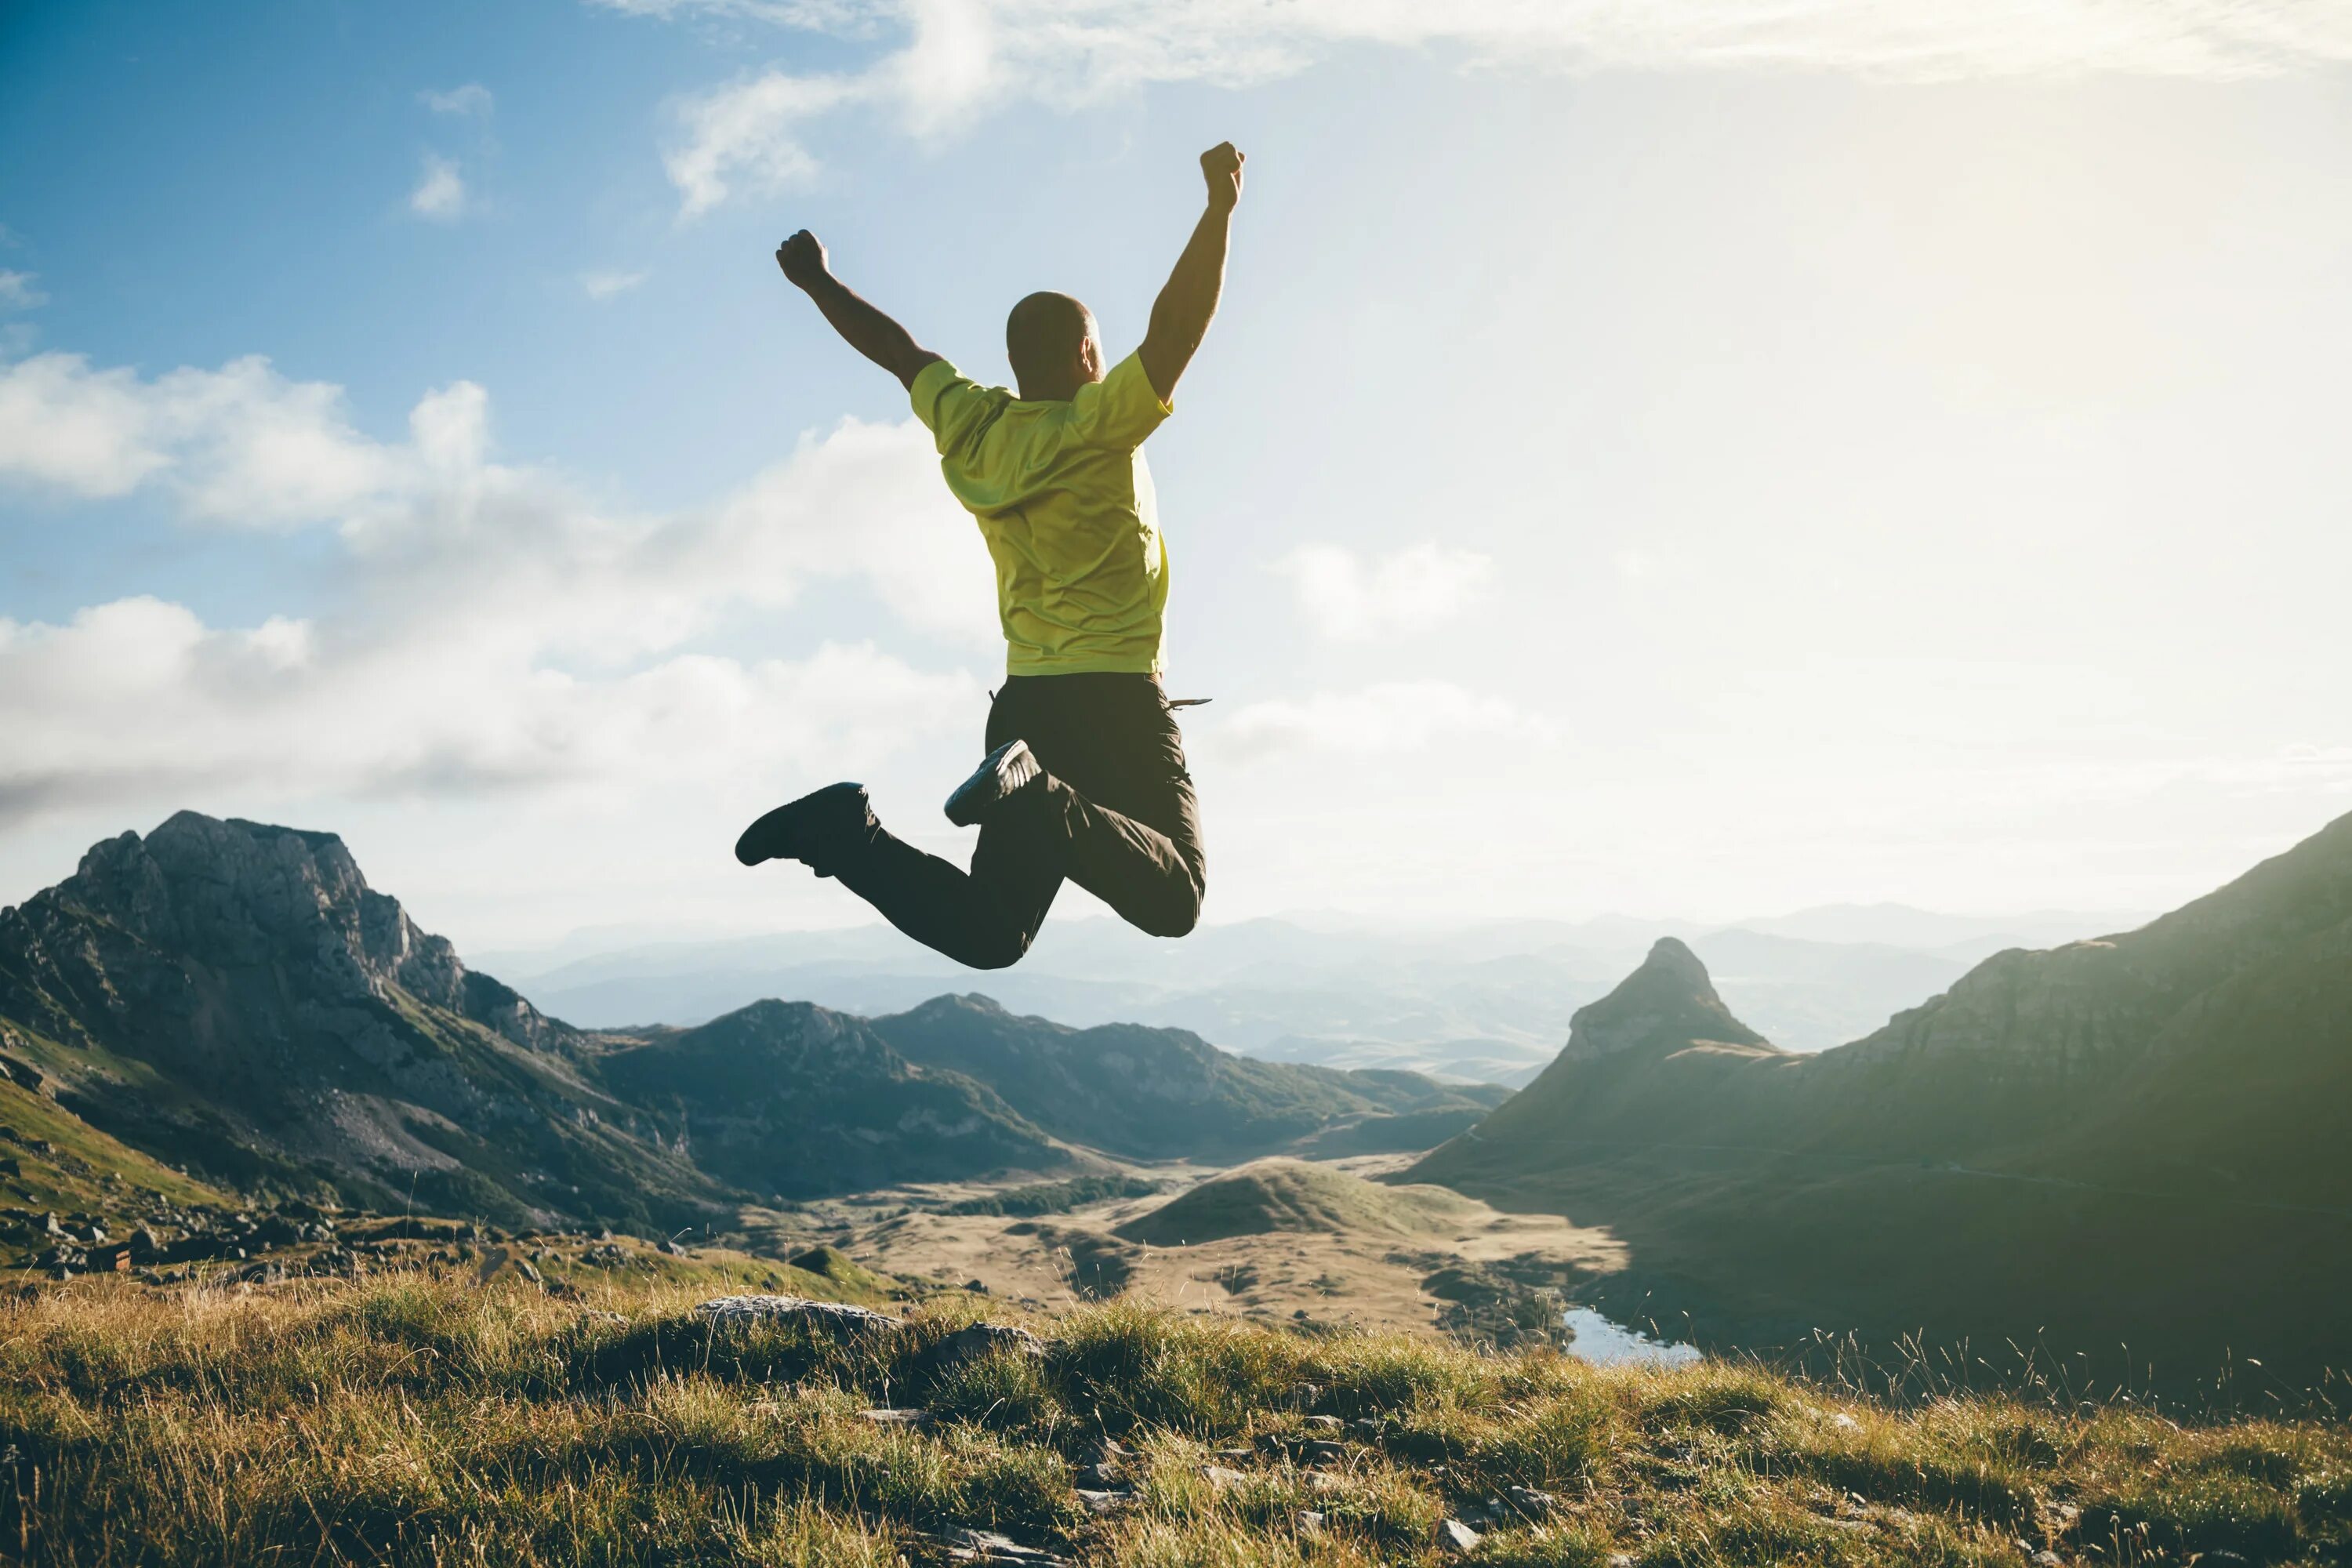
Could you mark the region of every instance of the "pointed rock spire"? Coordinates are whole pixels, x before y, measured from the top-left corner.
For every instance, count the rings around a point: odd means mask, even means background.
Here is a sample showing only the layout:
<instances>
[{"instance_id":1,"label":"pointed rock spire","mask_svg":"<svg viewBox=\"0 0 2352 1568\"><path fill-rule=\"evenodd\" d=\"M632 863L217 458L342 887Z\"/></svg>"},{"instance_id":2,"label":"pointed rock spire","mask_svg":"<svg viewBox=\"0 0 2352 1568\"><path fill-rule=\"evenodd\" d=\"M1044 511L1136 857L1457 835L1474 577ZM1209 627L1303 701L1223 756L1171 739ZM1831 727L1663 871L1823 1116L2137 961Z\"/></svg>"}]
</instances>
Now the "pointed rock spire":
<instances>
[{"instance_id":1,"label":"pointed rock spire","mask_svg":"<svg viewBox=\"0 0 2352 1568\"><path fill-rule=\"evenodd\" d=\"M1717 994L1706 967L1686 944L1672 936L1657 940L1643 963L1606 996L1579 1010L1572 1017L1570 1037L1559 1059L1566 1061L1586 1060L1635 1048L1667 1054L1700 1040L1759 1046L1769 1042L1733 1016Z\"/></svg>"}]
</instances>

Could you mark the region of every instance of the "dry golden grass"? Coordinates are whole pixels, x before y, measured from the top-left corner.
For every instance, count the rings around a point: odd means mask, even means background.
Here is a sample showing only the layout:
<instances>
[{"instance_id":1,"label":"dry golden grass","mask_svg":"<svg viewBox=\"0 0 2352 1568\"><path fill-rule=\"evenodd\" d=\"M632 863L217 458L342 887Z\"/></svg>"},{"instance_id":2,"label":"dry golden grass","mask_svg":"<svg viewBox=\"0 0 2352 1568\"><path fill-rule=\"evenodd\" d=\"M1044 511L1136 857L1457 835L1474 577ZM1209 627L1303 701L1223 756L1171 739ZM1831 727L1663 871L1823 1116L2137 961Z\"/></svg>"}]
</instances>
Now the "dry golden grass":
<instances>
[{"instance_id":1,"label":"dry golden grass","mask_svg":"<svg viewBox=\"0 0 2352 1568\"><path fill-rule=\"evenodd\" d=\"M2069 1410L2008 1397L1945 1397L1895 1410L1741 1365L1598 1370L1554 1354L1486 1356L1395 1334L1318 1337L1118 1302L1031 1325L1055 1341L1045 1358L1003 1353L939 1373L925 1353L971 1316L969 1300L915 1310L904 1334L855 1346L789 1324L713 1330L690 1315L697 1289L656 1282L590 1307L520 1287L423 1276L173 1293L93 1280L0 1311L0 1557L33 1564L881 1563L938 1560L937 1531L984 1526L1089 1563L1375 1564L1437 1561L1436 1527L1520 1486L1553 1494L1550 1516L1490 1527L1470 1560L1494 1564L2026 1563L2045 1551L2068 1563L2329 1563L2352 1561L2352 1435L2335 1424L2241 1421L2187 1426L2127 1406ZM1098 1516L1072 1489L1104 1437L1127 1445L1133 1497ZM865 1419L872 1405L924 1406L936 1419L919 1430Z\"/></svg>"}]
</instances>

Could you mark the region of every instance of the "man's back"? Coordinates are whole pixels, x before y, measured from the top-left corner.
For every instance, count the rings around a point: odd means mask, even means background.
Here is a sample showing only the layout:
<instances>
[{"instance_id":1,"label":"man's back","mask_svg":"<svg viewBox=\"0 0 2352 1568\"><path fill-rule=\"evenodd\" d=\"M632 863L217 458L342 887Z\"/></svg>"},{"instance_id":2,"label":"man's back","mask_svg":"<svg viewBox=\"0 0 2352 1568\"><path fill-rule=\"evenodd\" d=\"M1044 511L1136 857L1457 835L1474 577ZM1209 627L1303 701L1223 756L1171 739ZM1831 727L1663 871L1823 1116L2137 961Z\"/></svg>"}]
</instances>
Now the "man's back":
<instances>
[{"instance_id":1,"label":"man's back","mask_svg":"<svg viewBox=\"0 0 2352 1568\"><path fill-rule=\"evenodd\" d=\"M897 378L935 440L946 482L978 521L995 565L1010 673L992 694L983 758L944 803L950 823L981 828L968 871L885 830L863 785L844 780L763 813L739 837L734 853L748 867L790 858L838 881L916 940L973 968L1003 968L1025 953L1066 880L1085 889L1141 931L1175 939L1195 928L1206 891L1206 858L1196 795L1174 709L1159 681L1168 573L1142 443L1170 413L1171 395L1216 311L1244 157L1227 142L1202 154L1206 204L1154 305L1137 353L1106 372L1098 326L1081 300L1045 289L1017 301L1006 321L1006 349L1020 395L973 383L833 275L822 243L803 229L778 247L777 264L851 346Z\"/></svg>"},{"instance_id":2,"label":"man's back","mask_svg":"<svg viewBox=\"0 0 2352 1568\"><path fill-rule=\"evenodd\" d=\"M1168 574L1151 479L1139 446L1172 410L1153 388L1138 355L1129 355L1098 382L1082 385L1066 400L1023 400L1003 387L980 387L940 359L924 366L909 390L913 409L935 436L942 473L951 491L978 521L993 559L1011 675L1160 672Z\"/></svg>"}]
</instances>

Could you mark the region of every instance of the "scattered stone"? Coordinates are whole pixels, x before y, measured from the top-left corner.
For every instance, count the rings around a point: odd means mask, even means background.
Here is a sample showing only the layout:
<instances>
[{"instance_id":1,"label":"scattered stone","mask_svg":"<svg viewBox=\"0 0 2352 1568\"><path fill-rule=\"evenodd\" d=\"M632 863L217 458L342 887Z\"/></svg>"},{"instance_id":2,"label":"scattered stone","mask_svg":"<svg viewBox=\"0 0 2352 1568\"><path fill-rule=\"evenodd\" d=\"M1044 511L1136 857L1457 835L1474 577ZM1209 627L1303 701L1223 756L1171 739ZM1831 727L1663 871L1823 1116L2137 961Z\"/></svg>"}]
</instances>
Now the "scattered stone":
<instances>
[{"instance_id":1,"label":"scattered stone","mask_svg":"<svg viewBox=\"0 0 2352 1568\"><path fill-rule=\"evenodd\" d=\"M1097 1516L1109 1514L1134 1501L1136 1495L1130 1488L1096 1489L1074 1488L1074 1494L1089 1512Z\"/></svg>"},{"instance_id":2,"label":"scattered stone","mask_svg":"<svg viewBox=\"0 0 2352 1568\"><path fill-rule=\"evenodd\" d=\"M926 1362L934 1373L946 1372L1000 1352L1018 1355L1044 1358L1049 1349L1047 1343L1034 1333L1016 1326L977 1321L954 1331L927 1353Z\"/></svg>"},{"instance_id":3,"label":"scattered stone","mask_svg":"<svg viewBox=\"0 0 2352 1568\"><path fill-rule=\"evenodd\" d=\"M919 1428L929 1426L934 1418L928 1410L910 1407L877 1407L864 1410L859 1413L862 1419L877 1426Z\"/></svg>"},{"instance_id":4,"label":"scattered stone","mask_svg":"<svg viewBox=\"0 0 2352 1568\"><path fill-rule=\"evenodd\" d=\"M1480 1532L1460 1520L1449 1518L1439 1524L1436 1531L1436 1543L1441 1551L1465 1554L1475 1550L1482 1539Z\"/></svg>"},{"instance_id":5,"label":"scattered stone","mask_svg":"<svg viewBox=\"0 0 2352 1568\"><path fill-rule=\"evenodd\" d=\"M1326 1466L1342 1463L1347 1459L1349 1451L1341 1443L1319 1440L1307 1442L1301 1450L1304 1462L1310 1466Z\"/></svg>"},{"instance_id":6,"label":"scattered stone","mask_svg":"<svg viewBox=\"0 0 2352 1568\"><path fill-rule=\"evenodd\" d=\"M949 1560L961 1563L996 1563L1022 1565L1025 1568L1066 1568L1066 1560L1044 1549L1025 1546L998 1532L950 1526L934 1537L946 1547Z\"/></svg>"},{"instance_id":7,"label":"scattered stone","mask_svg":"<svg viewBox=\"0 0 2352 1568\"><path fill-rule=\"evenodd\" d=\"M1850 1414L1840 1412L1832 1415L1831 1424L1843 1431L1858 1431L1862 1424Z\"/></svg>"},{"instance_id":8,"label":"scattered stone","mask_svg":"<svg viewBox=\"0 0 2352 1568\"><path fill-rule=\"evenodd\" d=\"M1213 1464L1202 1467L1202 1474L1218 1489L1223 1490L1244 1483L1247 1478L1244 1472L1225 1466Z\"/></svg>"},{"instance_id":9,"label":"scattered stone","mask_svg":"<svg viewBox=\"0 0 2352 1568\"><path fill-rule=\"evenodd\" d=\"M517 1259L513 1265L517 1273L527 1281L535 1285L543 1285L544 1281L541 1272L529 1259Z\"/></svg>"},{"instance_id":10,"label":"scattered stone","mask_svg":"<svg viewBox=\"0 0 2352 1568\"><path fill-rule=\"evenodd\" d=\"M1104 1436L1097 1441L1091 1452L1091 1462L1081 1468L1080 1476L1095 1482L1097 1486L1108 1488L1121 1484L1127 1478L1126 1462L1133 1458L1132 1452L1113 1439Z\"/></svg>"},{"instance_id":11,"label":"scattered stone","mask_svg":"<svg viewBox=\"0 0 2352 1568\"><path fill-rule=\"evenodd\" d=\"M981 1279L975 1278L967 1281L963 1289L969 1292L983 1295L990 1294L989 1288Z\"/></svg>"},{"instance_id":12,"label":"scattered stone","mask_svg":"<svg viewBox=\"0 0 2352 1568\"><path fill-rule=\"evenodd\" d=\"M669 1256L682 1258L690 1256L689 1250L673 1239L665 1239L660 1245L659 1250Z\"/></svg>"},{"instance_id":13,"label":"scattered stone","mask_svg":"<svg viewBox=\"0 0 2352 1568\"><path fill-rule=\"evenodd\" d=\"M2033 1555L2032 1562L2040 1568L2063 1568L2063 1559L2053 1551L2046 1549Z\"/></svg>"},{"instance_id":14,"label":"scattered stone","mask_svg":"<svg viewBox=\"0 0 2352 1568\"><path fill-rule=\"evenodd\" d=\"M695 1312L715 1323L739 1325L764 1321L797 1321L849 1337L895 1333L906 1328L904 1320L864 1307L779 1295L739 1295L710 1300L697 1306Z\"/></svg>"},{"instance_id":15,"label":"scattered stone","mask_svg":"<svg viewBox=\"0 0 2352 1568\"><path fill-rule=\"evenodd\" d=\"M1612 1554L1607 1561L1606 1568L1634 1568L1635 1559L1631 1553L1619 1552Z\"/></svg>"},{"instance_id":16,"label":"scattered stone","mask_svg":"<svg viewBox=\"0 0 2352 1568\"><path fill-rule=\"evenodd\" d=\"M1514 1484L1507 1488L1506 1496L1512 1506L1523 1516L1532 1521L1542 1521L1549 1518L1559 1508L1558 1499L1551 1492Z\"/></svg>"},{"instance_id":17,"label":"scattered stone","mask_svg":"<svg viewBox=\"0 0 2352 1568\"><path fill-rule=\"evenodd\" d=\"M133 1255L142 1258L151 1258L161 1253L163 1249L162 1240L152 1228L142 1225L132 1231L128 1243Z\"/></svg>"},{"instance_id":18,"label":"scattered stone","mask_svg":"<svg viewBox=\"0 0 2352 1568\"><path fill-rule=\"evenodd\" d=\"M1297 1512L1297 1524L1299 1531L1306 1533L1313 1533L1320 1531L1325 1524L1327 1516L1322 1510L1307 1510Z\"/></svg>"},{"instance_id":19,"label":"scattered stone","mask_svg":"<svg viewBox=\"0 0 2352 1568\"><path fill-rule=\"evenodd\" d=\"M1305 1417L1303 1424L1307 1430L1321 1432L1337 1433L1344 1430L1344 1425L1339 1417L1328 1415L1311 1415Z\"/></svg>"}]
</instances>

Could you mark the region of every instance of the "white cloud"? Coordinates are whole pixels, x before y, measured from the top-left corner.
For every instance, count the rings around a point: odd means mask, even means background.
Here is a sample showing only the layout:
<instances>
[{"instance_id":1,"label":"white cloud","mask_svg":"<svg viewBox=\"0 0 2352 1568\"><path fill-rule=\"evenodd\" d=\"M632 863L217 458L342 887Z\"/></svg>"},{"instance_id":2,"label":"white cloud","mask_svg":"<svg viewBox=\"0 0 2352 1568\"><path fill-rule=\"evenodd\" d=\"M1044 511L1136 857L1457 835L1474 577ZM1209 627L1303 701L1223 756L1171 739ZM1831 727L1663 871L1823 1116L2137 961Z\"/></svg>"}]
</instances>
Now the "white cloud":
<instances>
[{"instance_id":1,"label":"white cloud","mask_svg":"<svg viewBox=\"0 0 2352 1568\"><path fill-rule=\"evenodd\" d=\"M1483 554L1424 542L1370 562L1344 547L1323 545L1300 546L1276 563L1276 569L1291 579L1303 612L1320 635L1336 640L1357 641L1427 629L1459 615L1489 583L1492 561Z\"/></svg>"},{"instance_id":2,"label":"white cloud","mask_svg":"<svg viewBox=\"0 0 2352 1568\"><path fill-rule=\"evenodd\" d=\"M580 274L579 282L584 294L592 300L602 301L635 289L644 282L648 274L642 271L599 270Z\"/></svg>"},{"instance_id":3,"label":"white cloud","mask_svg":"<svg viewBox=\"0 0 2352 1568\"><path fill-rule=\"evenodd\" d=\"M1276 700L1251 704L1206 731L1209 743L1218 756L1245 763L1282 752L1305 751L1358 757L1416 752L1444 740L1470 737L1505 738L1535 744L1549 743L1558 734L1549 721L1496 696L1473 692L1452 682L1433 679L1375 684L1352 692L1321 693L1300 701Z\"/></svg>"},{"instance_id":4,"label":"white cloud","mask_svg":"<svg viewBox=\"0 0 2352 1568\"><path fill-rule=\"evenodd\" d=\"M436 113L463 118L488 117L493 111L494 99L490 90L478 82L469 82L449 90L425 89L418 94L419 102Z\"/></svg>"},{"instance_id":5,"label":"white cloud","mask_svg":"<svg viewBox=\"0 0 2352 1568\"><path fill-rule=\"evenodd\" d=\"M83 610L65 626L0 624L0 719L12 739L0 770L0 822L54 808L218 788L260 801L312 795L388 796L637 785L672 780L807 778L811 759L856 770L971 710L978 683L962 673L923 673L870 646L824 645L803 660L750 660L683 653L604 678L561 671L534 659L528 640L457 639L441 620L340 639L310 623L272 620L252 629L210 628L184 606L134 597Z\"/></svg>"},{"instance_id":6,"label":"white cloud","mask_svg":"<svg viewBox=\"0 0 2352 1568\"><path fill-rule=\"evenodd\" d=\"M36 287L36 275L19 270L0 269L0 309L14 310L35 308L47 302L48 297Z\"/></svg>"},{"instance_id":7,"label":"white cloud","mask_svg":"<svg viewBox=\"0 0 2352 1568\"><path fill-rule=\"evenodd\" d=\"M976 705L980 682L959 668L927 673L870 646L827 646L797 661L717 657L694 646L735 611L788 611L818 585L856 581L910 629L974 649L994 642L990 566L961 514L938 485L928 436L916 425L844 423L708 505L662 516L614 514L546 469L499 463L491 454L488 394L462 381L418 400L401 442L373 442L344 423L340 388L284 381L257 357L149 379L55 353L9 368L0 382L0 469L94 498L154 488L197 522L328 521L338 527L343 590L320 614L245 627L209 626L187 607L142 596L93 606L62 625L0 623L0 820L62 803L137 798L203 784L281 799L308 790L362 795L753 775L762 784L804 775L814 758L854 769Z\"/></svg>"},{"instance_id":8,"label":"white cloud","mask_svg":"<svg viewBox=\"0 0 2352 1568\"><path fill-rule=\"evenodd\" d=\"M960 128L1009 101L1075 104L1159 81L1207 80L1231 84L1296 72L1352 44L1447 50L1478 63L1566 70L1714 68L1824 69L1911 80L2109 72L2214 79L2274 74L2352 60L2352 11L2334 0L2174 0L2167 5L2117 5L2100 0L1819 0L1795 6L1763 6L1751 0L1667 0L1638 7L1606 0L1171 0L1147 6L1109 0L873 0L867 4L764 4L758 0L596 0L607 7L657 16L724 16L848 35L896 31L904 43L858 73L804 77L780 68L688 100L667 165L689 216L743 191L772 191L808 181L819 165L803 139L810 124L846 107L882 108L918 135Z\"/></svg>"},{"instance_id":9,"label":"white cloud","mask_svg":"<svg viewBox=\"0 0 2352 1568\"><path fill-rule=\"evenodd\" d=\"M127 368L94 373L81 355L46 353L0 367L0 476L97 500L126 493L172 460L150 437L153 421L148 391Z\"/></svg>"},{"instance_id":10,"label":"white cloud","mask_svg":"<svg viewBox=\"0 0 2352 1568\"><path fill-rule=\"evenodd\" d=\"M425 156L419 179L407 202L413 213L432 221L451 223L462 216L467 207L468 193L460 170L453 161L430 153Z\"/></svg>"},{"instance_id":11,"label":"white cloud","mask_svg":"<svg viewBox=\"0 0 2352 1568\"><path fill-rule=\"evenodd\" d=\"M288 382L258 355L234 361L216 372L184 368L147 383L127 369L93 370L81 355L50 353L0 367L0 479L15 479L92 500L123 495L151 480L168 481L190 518L234 526L282 526L341 516L395 483L394 456L359 436L347 423L341 389L327 384Z\"/></svg>"},{"instance_id":12,"label":"white cloud","mask_svg":"<svg viewBox=\"0 0 2352 1568\"><path fill-rule=\"evenodd\" d=\"M687 100L679 111L685 137L664 159L668 176L682 195L682 215L690 216L719 205L740 185L755 192L772 192L805 184L814 177L819 163L798 142L802 125L838 108L876 96L873 79L830 77L802 78L773 70L759 78Z\"/></svg>"}]
</instances>

